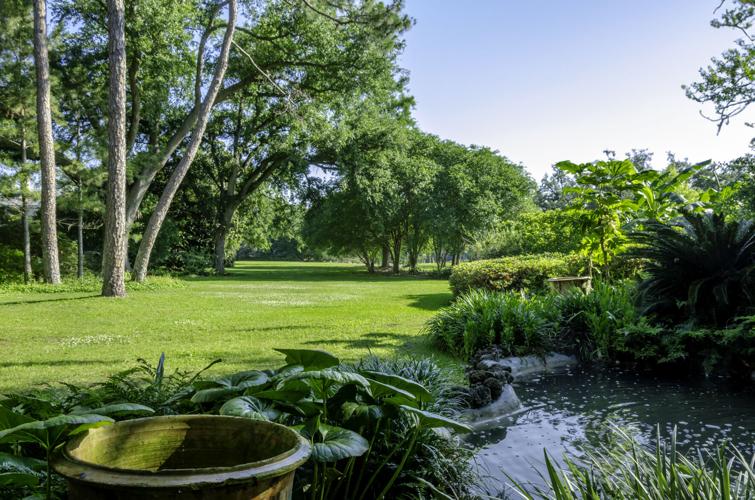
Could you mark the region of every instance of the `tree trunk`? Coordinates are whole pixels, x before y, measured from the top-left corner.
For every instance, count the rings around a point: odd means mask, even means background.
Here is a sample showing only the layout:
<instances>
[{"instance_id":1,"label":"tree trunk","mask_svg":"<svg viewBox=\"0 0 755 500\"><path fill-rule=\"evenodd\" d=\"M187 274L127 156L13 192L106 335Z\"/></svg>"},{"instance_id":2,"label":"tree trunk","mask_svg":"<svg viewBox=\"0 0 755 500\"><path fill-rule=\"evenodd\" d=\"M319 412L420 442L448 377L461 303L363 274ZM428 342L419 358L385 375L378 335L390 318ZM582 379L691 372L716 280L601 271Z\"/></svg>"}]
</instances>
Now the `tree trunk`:
<instances>
[{"instance_id":1,"label":"tree trunk","mask_svg":"<svg viewBox=\"0 0 755 500\"><path fill-rule=\"evenodd\" d=\"M214 261L216 274L221 275L225 274L225 245L228 232L228 228L224 226L220 226L216 231L214 245Z\"/></svg>"},{"instance_id":2,"label":"tree trunk","mask_svg":"<svg viewBox=\"0 0 755 500\"><path fill-rule=\"evenodd\" d=\"M225 274L225 248L227 237L232 225L233 216L237 207L235 203L231 201L226 206L222 208L221 218L216 229L214 241L214 256L215 272L220 275Z\"/></svg>"},{"instance_id":3,"label":"tree trunk","mask_svg":"<svg viewBox=\"0 0 755 500\"><path fill-rule=\"evenodd\" d=\"M126 198L126 68L124 0L107 0L108 12L109 88L108 111L108 185L102 265L103 284L102 296L124 297L126 293L124 279L125 272Z\"/></svg>"},{"instance_id":4,"label":"tree trunk","mask_svg":"<svg viewBox=\"0 0 755 500\"><path fill-rule=\"evenodd\" d=\"M382 247L381 267L382 269L386 269L390 267L390 250L389 246L386 242Z\"/></svg>"},{"instance_id":5,"label":"tree trunk","mask_svg":"<svg viewBox=\"0 0 755 500\"><path fill-rule=\"evenodd\" d=\"M29 179L26 171L27 155L26 148L25 129L22 123L21 128L21 153L20 186L22 209L23 246L24 260L24 283L30 283L32 276L30 238L29 219L29 210L27 194L29 191Z\"/></svg>"},{"instance_id":6,"label":"tree trunk","mask_svg":"<svg viewBox=\"0 0 755 500\"><path fill-rule=\"evenodd\" d=\"M83 204L82 181L79 177L78 192L78 207L77 230L77 278L82 279L84 275L84 252L83 229Z\"/></svg>"},{"instance_id":7,"label":"tree trunk","mask_svg":"<svg viewBox=\"0 0 755 500\"><path fill-rule=\"evenodd\" d=\"M29 211L27 198L25 191L28 185L28 181L25 177L22 181L22 215L23 237L24 269L24 282L29 283L32 278L31 256L30 243L30 236L28 212Z\"/></svg>"},{"instance_id":8,"label":"tree trunk","mask_svg":"<svg viewBox=\"0 0 755 500\"><path fill-rule=\"evenodd\" d=\"M400 238L396 238L393 242L391 255L393 267L393 271L396 275L400 273L400 263L401 247L401 243L402 243Z\"/></svg>"},{"instance_id":9,"label":"tree trunk","mask_svg":"<svg viewBox=\"0 0 755 500\"><path fill-rule=\"evenodd\" d=\"M34 0L34 57L35 61L37 93L36 99L41 171L41 201L42 253L45 282L52 284L57 284L61 283L59 264L56 218L56 169L51 117L49 68L46 27L46 0Z\"/></svg>"},{"instance_id":10,"label":"tree trunk","mask_svg":"<svg viewBox=\"0 0 755 500\"><path fill-rule=\"evenodd\" d=\"M224 37L221 53L210 86L200 109L198 120L185 154L172 174L149 221L142 238L134 265L133 278L137 281L143 281L147 273L151 252L173 199L197 152L209 118L213 104L222 84L228 64L228 59L236 21L237 0L230 0L227 26Z\"/></svg>"}]
</instances>

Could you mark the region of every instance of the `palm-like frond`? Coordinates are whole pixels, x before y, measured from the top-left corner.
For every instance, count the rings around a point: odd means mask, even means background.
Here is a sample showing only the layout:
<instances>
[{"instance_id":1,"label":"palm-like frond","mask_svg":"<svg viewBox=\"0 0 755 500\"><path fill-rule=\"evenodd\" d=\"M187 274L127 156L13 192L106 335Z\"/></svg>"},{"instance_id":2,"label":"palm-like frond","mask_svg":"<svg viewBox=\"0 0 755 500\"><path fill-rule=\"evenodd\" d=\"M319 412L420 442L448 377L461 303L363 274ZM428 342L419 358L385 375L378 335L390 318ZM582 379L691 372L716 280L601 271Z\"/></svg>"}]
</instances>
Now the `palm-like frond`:
<instances>
[{"instance_id":1,"label":"palm-like frond","mask_svg":"<svg viewBox=\"0 0 755 500\"><path fill-rule=\"evenodd\" d=\"M677 223L670 225L653 222L647 224L644 230L634 233L633 237L640 245L632 251L634 255L651 261L646 269L649 276L641 285L640 289L649 311L670 316L678 320L690 319L700 324L724 325L736 315L755 305L755 225L750 222L725 220L723 215L711 213L696 214L688 213Z\"/></svg>"}]
</instances>

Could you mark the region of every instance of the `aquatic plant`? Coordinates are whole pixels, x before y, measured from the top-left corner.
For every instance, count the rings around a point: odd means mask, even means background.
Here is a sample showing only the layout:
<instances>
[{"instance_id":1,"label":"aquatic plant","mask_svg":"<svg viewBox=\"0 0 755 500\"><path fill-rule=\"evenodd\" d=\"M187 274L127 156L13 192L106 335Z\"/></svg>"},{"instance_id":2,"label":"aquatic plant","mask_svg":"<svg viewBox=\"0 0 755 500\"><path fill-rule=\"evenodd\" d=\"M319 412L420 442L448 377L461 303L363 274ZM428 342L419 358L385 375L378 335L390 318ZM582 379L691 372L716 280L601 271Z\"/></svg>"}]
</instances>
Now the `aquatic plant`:
<instances>
[{"instance_id":1,"label":"aquatic plant","mask_svg":"<svg viewBox=\"0 0 755 500\"><path fill-rule=\"evenodd\" d=\"M540 475L547 486L524 485L512 480L517 492L525 499L546 499L567 500L607 498L633 500L715 500L750 499L755 498L755 455L749 459L738 449L723 442L715 451L684 454L677 449L675 430L669 441L663 440L658 433L654 449L645 447L626 431L613 427L608 443L598 448L586 450L585 456L578 460L568 457L564 458L565 469L560 469L545 450L546 473Z\"/></svg>"}]
</instances>

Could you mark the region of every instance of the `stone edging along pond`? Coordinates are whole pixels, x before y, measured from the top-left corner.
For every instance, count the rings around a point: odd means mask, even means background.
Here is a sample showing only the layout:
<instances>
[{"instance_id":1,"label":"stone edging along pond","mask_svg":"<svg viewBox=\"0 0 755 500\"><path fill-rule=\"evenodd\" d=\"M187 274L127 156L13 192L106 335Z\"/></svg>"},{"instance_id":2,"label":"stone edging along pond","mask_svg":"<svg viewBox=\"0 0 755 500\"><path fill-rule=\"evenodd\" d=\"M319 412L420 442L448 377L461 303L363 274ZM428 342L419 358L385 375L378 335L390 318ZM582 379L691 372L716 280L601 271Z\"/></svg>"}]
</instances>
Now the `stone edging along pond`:
<instances>
[{"instance_id":1,"label":"stone edging along pond","mask_svg":"<svg viewBox=\"0 0 755 500\"><path fill-rule=\"evenodd\" d=\"M521 408L521 404L511 384L515 380L524 380L535 377L547 372L563 370L578 366L578 361L576 356L557 353L550 353L543 357L531 355L520 357L502 357L500 349L495 346L477 353L471 360L467 372L470 384L471 401L473 408L465 412L465 419L475 426L479 425L508 413L512 413Z\"/></svg>"}]
</instances>

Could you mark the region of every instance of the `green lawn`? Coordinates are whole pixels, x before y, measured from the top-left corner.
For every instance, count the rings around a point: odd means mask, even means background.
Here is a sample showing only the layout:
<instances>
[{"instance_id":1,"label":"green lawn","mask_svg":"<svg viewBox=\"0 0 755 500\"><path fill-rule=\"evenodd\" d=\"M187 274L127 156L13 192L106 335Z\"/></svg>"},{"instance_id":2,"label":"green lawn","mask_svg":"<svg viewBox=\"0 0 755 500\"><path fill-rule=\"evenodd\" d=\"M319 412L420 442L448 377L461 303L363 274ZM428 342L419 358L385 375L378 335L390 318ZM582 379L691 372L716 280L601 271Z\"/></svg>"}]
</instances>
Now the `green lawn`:
<instances>
[{"instance_id":1,"label":"green lawn","mask_svg":"<svg viewBox=\"0 0 755 500\"><path fill-rule=\"evenodd\" d=\"M188 280L186 288L131 292L126 299L106 299L91 293L0 293L0 392L29 388L43 383L97 381L104 375L130 367L140 357L154 362L164 350L168 369L198 369L219 357L224 361L211 370L217 374L245 369L280 365L282 357L271 349L275 347L325 348L345 360L354 360L370 352L387 356L412 353L423 356L431 354L431 349L420 332L423 322L451 298L447 281L407 276L370 276L357 265L286 262L241 262L225 277L211 277Z\"/></svg>"}]
</instances>

